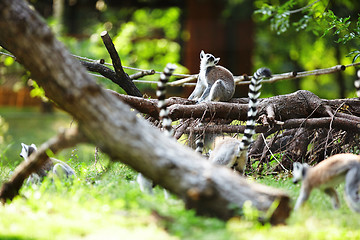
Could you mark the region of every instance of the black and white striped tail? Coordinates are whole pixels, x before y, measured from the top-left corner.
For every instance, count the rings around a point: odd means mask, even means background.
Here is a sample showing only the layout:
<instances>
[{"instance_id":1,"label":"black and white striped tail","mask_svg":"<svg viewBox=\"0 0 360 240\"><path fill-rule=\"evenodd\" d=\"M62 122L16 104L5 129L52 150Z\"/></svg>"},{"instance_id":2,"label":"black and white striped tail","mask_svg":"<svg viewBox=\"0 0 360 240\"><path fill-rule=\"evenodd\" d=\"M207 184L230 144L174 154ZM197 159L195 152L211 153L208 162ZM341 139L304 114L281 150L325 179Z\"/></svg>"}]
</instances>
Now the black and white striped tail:
<instances>
[{"instance_id":1,"label":"black and white striped tail","mask_svg":"<svg viewBox=\"0 0 360 240\"><path fill-rule=\"evenodd\" d=\"M240 151L247 150L252 141L252 137L255 133L255 127L258 101L257 100L260 95L261 82L264 77L271 77L271 71L267 68L261 68L256 71L251 79L248 96L249 96L249 105L247 119L246 127L244 131L244 135L241 142L240 147Z\"/></svg>"},{"instance_id":2,"label":"black and white striped tail","mask_svg":"<svg viewBox=\"0 0 360 240\"><path fill-rule=\"evenodd\" d=\"M354 82L354 83L356 90L356 94L359 99L360 97L360 70L358 70L357 73L357 78Z\"/></svg>"},{"instance_id":3,"label":"black and white striped tail","mask_svg":"<svg viewBox=\"0 0 360 240\"><path fill-rule=\"evenodd\" d=\"M173 130L171 125L172 121L168 114L169 114L167 107L166 94L166 85L169 79L173 73L176 67L176 65L172 64L167 64L160 76L160 80L158 83L157 90L156 95L157 93L158 103L158 107L160 111L159 116L160 120L162 123L163 128L165 129L165 133L171 136L173 135Z\"/></svg>"},{"instance_id":4,"label":"black and white striped tail","mask_svg":"<svg viewBox=\"0 0 360 240\"><path fill-rule=\"evenodd\" d=\"M196 147L195 151L201 154L203 153L204 143L203 136L199 136L199 137L200 138L195 141L196 145Z\"/></svg>"},{"instance_id":5,"label":"black and white striped tail","mask_svg":"<svg viewBox=\"0 0 360 240\"><path fill-rule=\"evenodd\" d=\"M195 152L197 152L201 154L203 153L204 145L204 134L202 134L198 133L196 136L196 142L195 140L196 147ZM203 126L203 122L202 124L201 122L196 126L199 127Z\"/></svg>"}]
</instances>

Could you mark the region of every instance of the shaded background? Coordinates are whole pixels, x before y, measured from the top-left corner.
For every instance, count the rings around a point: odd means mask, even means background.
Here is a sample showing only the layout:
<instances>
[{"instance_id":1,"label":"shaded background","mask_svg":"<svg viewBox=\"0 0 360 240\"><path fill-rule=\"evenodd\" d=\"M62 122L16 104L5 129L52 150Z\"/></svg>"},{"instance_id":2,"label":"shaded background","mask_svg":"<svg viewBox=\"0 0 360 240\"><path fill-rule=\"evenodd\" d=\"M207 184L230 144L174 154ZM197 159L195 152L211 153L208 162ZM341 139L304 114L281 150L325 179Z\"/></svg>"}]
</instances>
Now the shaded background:
<instances>
[{"instance_id":1,"label":"shaded background","mask_svg":"<svg viewBox=\"0 0 360 240\"><path fill-rule=\"evenodd\" d=\"M259 67L268 66L275 73L310 70L329 67L339 64L351 64L351 58L345 56L351 51L357 48L357 42L344 44L336 43L337 38L333 35L320 36L324 33L307 23L302 11L290 15L290 21L300 21L295 25L289 25L285 20L276 22L272 19L267 19L259 9L266 10L268 5L292 4L288 9L297 9L309 5L308 1L293 1L203 0L170 1L162 0L127 0L119 1L89 0L34 0L30 1L50 25L73 54L95 59L104 58L111 62L100 38L100 33L105 30L109 31L124 65L132 67L161 71L167 62L179 63L178 73L197 73L199 69L199 52L203 50L221 58L220 64L232 71L234 75L251 74ZM293 92L300 89L309 90L323 98L335 98L354 97L353 81L355 76L355 69L351 68L345 72L331 75L315 76L301 79L282 81L272 84L265 84L262 95L264 97ZM41 104L39 99L31 99L26 92L34 87L25 70L8 57L0 55L0 105L15 105L19 107L26 105ZM360 5L357 1L317 1L314 9L320 14L331 9L338 16L350 16L356 19ZM178 87L169 89L171 95L186 97L192 92L192 87ZM153 97L155 84L136 84L143 93ZM123 91L106 79L98 79L99 83L118 91ZM235 97L247 96L247 86L237 87ZM32 96L43 96L40 89L32 90ZM144 77L144 80L156 80L158 76ZM131 70L126 71L131 74Z\"/></svg>"}]
</instances>

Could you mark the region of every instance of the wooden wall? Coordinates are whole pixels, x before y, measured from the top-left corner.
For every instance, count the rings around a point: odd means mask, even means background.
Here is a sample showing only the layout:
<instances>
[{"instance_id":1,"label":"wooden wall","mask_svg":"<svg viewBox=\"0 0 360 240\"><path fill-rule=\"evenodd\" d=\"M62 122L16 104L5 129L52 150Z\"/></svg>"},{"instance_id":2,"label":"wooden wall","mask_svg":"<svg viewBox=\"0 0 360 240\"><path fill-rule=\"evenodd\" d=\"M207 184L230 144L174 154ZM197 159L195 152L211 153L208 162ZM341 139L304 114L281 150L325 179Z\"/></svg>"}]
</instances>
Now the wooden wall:
<instances>
[{"instance_id":1,"label":"wooden wall","mask_svg":"<svg viewBox=\"0 0 360 240\"><path fill-rule=\"evenodd\" d=\"M34 98L30 97L30 92L28 88L23 88L15 92L10 88L0 86L0 106L10 106L21 107L34 106L38 106L41 104L41 100L38 98Z\"/></svg>"}]
</instances>

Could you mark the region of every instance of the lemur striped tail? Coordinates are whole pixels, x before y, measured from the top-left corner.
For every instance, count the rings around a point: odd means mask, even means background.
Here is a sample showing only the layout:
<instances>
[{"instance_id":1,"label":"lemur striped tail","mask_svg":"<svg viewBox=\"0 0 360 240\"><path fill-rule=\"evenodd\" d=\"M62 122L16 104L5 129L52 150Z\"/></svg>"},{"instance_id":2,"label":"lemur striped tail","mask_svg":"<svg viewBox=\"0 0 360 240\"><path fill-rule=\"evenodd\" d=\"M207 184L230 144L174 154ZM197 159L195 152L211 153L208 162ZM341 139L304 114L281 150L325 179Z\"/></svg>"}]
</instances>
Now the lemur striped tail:
<instances>
[{"instance_id":1,"label":"lemur striped tail","mask_svg":"<svg viewBox=\"0 0 360 240\"><path fill-rule=\"evenodd\" d=\"M249 87L249 94L248 92L249 99L247 120L246 127L244 131L244 135L240 144L240 151L242 151L247 150L252 141L252 137L255 133L255 128L256 118L257 112L258 98L260 95L261 82L264 77L271 77L271 71L267 68L259 68L254 74L251 80Z\"/></svg>"},{"instance_id":2,"label":"lemur striped tail","mask_svg":"<svg viewBox=\"0 0 360 240\"><path fill-rule=\"evenodd\" d=\"M354 82L354 83L356 90L356 94L359 99L360 97L360 70L358 70L357 73L357 78Z\"/></svg>"},{"instance_id":3,"label":"lemur striped tail","mask_svg":"<svg viewBox=\"0 0 360 240\"><path fill-rule=\"evenodd\" d=\"M163 71L160 75L160 80L158 83L157 90L156 95L157 93L158 103L158 107L160 110L159 117L162 122L162 125L165 130L165 133L172 137L173 133L173 130L171 125L172 121L168 114L169 114L169 112L167 108L166 93L166 84L173 73L176 67L176 65L172 64L167 64Z\"/></svg>"},{"instance_id":4,"label":"lemur striped tail","mask_svg":"<svg viewBox=\"0 0 360 240\"><path fill-rule=\"evenodd\" d=\"M195 141L196 147L195 152L197 152L201 154L203 153L204 145L204 134L199 134L201 133L197 134L196 135L197 140ZM196 126L200 127L204 125L201 122Z\"/></svg>"}]
</instances>

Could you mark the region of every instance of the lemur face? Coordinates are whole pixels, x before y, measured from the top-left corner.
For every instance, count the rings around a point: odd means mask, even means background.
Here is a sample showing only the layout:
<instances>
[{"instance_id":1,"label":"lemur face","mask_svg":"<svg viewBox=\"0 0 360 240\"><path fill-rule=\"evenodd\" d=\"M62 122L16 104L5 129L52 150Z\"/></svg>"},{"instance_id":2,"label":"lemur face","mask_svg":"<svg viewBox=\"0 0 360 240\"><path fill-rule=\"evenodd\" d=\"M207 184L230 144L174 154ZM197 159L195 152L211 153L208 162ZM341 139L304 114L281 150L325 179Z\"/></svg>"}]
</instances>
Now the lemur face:
<instances>
[{"instance_id":1,"label":"lemur face","mask_svg":"<svg viewBox=\"0 0 360 240\"><path fill-rule=\"evenodd\" d=\"M38 149L36 148L35 144L27 145L23 143L21 143L22 149L20 155L20 157L24 158L24 160L27 160L30 155Z\"/></svg>"},{"instance_id":2,"label":"lemur face","mask_svg":"<svg viewBox=\"0 0 360 240\"><path fill-rule=\"evenodd\" d=\"M202 65L207 67L214 66L219 62L220 58L216 58L211 54L207 54L202 50L200 54L201 64Z\"/></svg>"},{"instance_id":3,"label":"lemur face","mask_svg":"<svg viewBox=\"0 0 360 240\"><path fill-rule=\"evenodd\" d=\"M305 164L302 164L298 162L294 162L293 165L293 173L292 171L293 179L293 183L295 183L295 184L302 180L303 180L304 176L305 176L305 172L307 168L308 165L304 163Z\"/></svg>"}]
</instances>

